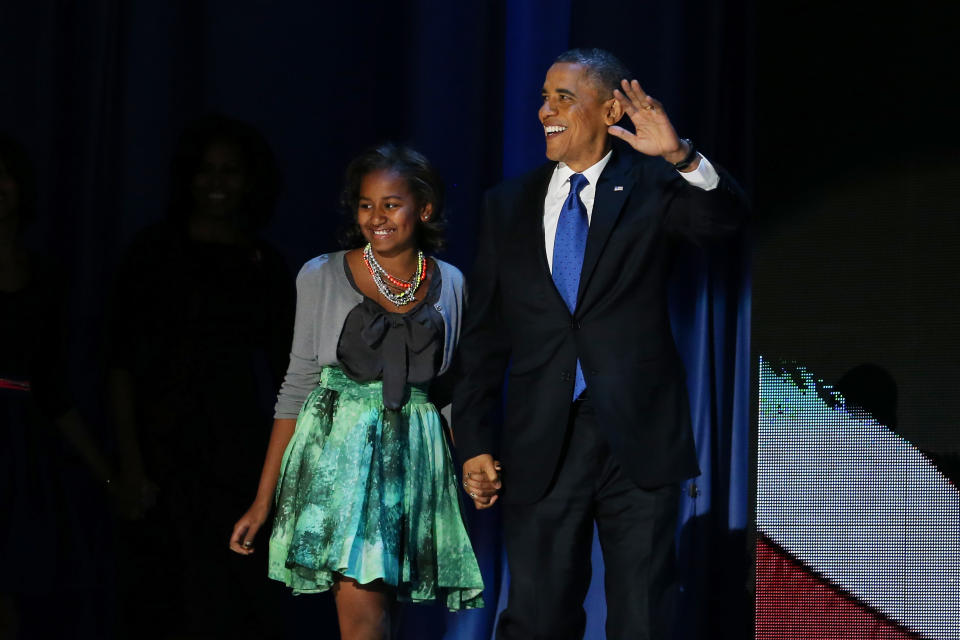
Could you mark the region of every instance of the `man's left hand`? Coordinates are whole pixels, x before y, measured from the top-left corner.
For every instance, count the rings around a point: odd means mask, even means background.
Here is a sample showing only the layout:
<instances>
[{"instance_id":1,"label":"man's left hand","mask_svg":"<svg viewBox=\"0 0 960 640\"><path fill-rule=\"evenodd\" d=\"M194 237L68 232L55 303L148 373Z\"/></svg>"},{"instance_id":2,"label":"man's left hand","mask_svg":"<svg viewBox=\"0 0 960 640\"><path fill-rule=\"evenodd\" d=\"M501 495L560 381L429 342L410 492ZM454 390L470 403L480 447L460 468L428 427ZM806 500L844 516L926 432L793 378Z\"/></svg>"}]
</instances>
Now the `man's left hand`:
<instances>
[{"instance_id":1,"label":"man's left hand","mask_svg":"<svg viewBox=\"0 0 960 640\"><path fill-rule=\"evenodd\" d=\"M662 157L672 164L683 161L688 150L678 137L661 103L644 92L637 80L628 81L624 78L621 82L622 90L614 90L614 97L632 122L635 129L635 134L617 125L608 128L610 134L623 140L637 151L646 155ZM690 166L695 169L696 162Z\"/></svg>"}]
</instances>

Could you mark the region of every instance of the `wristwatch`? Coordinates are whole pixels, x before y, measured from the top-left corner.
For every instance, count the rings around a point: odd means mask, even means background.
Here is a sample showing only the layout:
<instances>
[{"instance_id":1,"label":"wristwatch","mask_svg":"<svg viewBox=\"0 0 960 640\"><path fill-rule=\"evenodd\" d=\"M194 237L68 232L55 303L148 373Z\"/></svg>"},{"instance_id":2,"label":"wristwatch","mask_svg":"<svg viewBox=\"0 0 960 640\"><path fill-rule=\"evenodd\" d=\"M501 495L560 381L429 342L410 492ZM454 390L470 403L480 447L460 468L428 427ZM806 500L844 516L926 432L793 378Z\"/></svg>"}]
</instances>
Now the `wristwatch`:
<instances>
[{"instance_id":1,"label":"wristwatch","mask_svg":"<svg viewBox=\"0 0 960 640\"><path fill-rule=\"evenodd\" d=\"M673 163L673 167L678 171L682 171L688 168L690 164L694 161L697 156L697 152L693 142L689 139L684 138L680 141L687 144L689 150L685 157L680 161L676 163Z\"/></svg>"}]
</instances>

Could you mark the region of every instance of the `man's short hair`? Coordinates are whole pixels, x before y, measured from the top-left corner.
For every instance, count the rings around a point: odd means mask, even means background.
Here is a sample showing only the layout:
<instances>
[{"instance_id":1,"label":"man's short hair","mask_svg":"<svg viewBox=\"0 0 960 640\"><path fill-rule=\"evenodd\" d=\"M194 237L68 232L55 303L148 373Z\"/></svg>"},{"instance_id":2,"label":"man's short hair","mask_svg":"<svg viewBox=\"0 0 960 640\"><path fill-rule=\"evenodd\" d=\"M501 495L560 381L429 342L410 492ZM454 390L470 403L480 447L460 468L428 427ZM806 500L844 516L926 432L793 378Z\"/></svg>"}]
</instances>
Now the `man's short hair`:
<instances>
[{"instance_id":1,"label":"man's short hair","mask_svg":"<svg viewBox=\"0 0 960 640\"><path fill-rule=\"evenodd\" d=\"M555 59L553 63L571 63L580 64L586 67L588 74L596 85L602 97L607 98L611 96L614 89L619 89L621 80L632 78L629 70L618 58L608 51L597 48L575 48L562 53Z\"/></svg>"}]
</instances>

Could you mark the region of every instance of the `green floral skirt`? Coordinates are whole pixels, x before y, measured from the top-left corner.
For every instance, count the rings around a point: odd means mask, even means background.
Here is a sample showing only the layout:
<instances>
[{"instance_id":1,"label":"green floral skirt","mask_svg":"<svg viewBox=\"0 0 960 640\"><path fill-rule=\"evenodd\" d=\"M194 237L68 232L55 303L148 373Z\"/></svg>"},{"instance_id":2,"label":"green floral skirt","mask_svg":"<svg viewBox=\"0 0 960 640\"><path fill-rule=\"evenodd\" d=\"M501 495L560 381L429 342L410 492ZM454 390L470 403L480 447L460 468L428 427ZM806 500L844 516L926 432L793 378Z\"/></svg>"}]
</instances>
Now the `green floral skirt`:
<instances>
[{"instance_id":1,"label":"green floral skirt","mask_svg":"<svg viewBox=\"0 0 960 640\"><path fill-rule=\"evenodd\" d=\"M381 382L358 383L351 380L337 367L324 367L319 387L307 397L283 458L276 496L276 515L269 547L269 577L286 583L296 594L329 590L338 574L365 584L379 579L394 588L399 600L416 602L442 600L451 611L482 607L482 580L474 553L464 527L453 466L437 410L420 387L410 387L410 398L398 412L383 408Z\"/></svg>"}]
</instances>

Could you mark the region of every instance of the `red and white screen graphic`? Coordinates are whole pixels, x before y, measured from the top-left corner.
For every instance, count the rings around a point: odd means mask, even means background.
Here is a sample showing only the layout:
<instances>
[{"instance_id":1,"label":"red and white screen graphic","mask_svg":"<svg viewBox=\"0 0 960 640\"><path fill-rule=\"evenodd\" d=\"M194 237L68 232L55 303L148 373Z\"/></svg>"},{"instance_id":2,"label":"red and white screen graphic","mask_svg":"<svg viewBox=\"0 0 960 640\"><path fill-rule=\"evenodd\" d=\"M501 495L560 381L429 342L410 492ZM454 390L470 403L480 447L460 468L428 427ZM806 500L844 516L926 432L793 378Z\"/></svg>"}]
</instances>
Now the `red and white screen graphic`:
<instances>
[{"instance_id":1,"label":"red and white screen graphic","mask_svg":"<svg viewBox=\"0 0 960 640\"><path fill-rule=\"evenodd\" d=\"M845 403L843 397L798 365L774 366L761 359L757 451L756 520L758 535L756 554L756 639L907 639L960 640L960 491L927 454L865 413Z\"/></svg>"}]
</instances>

